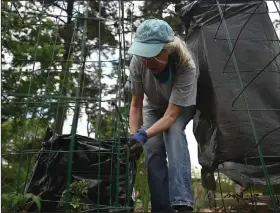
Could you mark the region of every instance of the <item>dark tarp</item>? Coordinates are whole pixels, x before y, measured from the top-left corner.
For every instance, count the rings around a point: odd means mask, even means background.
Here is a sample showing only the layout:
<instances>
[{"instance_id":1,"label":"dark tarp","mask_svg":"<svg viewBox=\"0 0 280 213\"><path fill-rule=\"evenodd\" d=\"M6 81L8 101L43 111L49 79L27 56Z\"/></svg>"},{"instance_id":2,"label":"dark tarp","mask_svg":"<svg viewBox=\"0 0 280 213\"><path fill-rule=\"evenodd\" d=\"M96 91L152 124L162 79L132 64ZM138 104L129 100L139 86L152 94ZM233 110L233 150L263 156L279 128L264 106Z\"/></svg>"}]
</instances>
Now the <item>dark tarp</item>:
<instances>
[{"instance_id":1,"label":"dark tarp","mask_svg":"<svg viewBox=\"0 0 280 213\"><path fill-rule=\"evenodd\" d=\"M266 184L257 149L252 126L248 115L242 93L241 85L234 65L224 25L221 19L216 1L201 1L180 2L175 8L186 28L186 41L192 53L199 72L198 85L198 99L197 111L194 121L194 134L199 144L199 162L202 166L202 176L204 188L215 189L213 174L214 170L222 163L219 168L231 179L246 187L248 183L261 184ZM261 1L219 1L225 18L232 45L235 46L234 53L243 83L247 100L258 139L261 140L260 147L265 160L272 184L280 184L280 78L280 69L279 42L272 23L269 17L268 10L266 3ZM246 154L248 166L244 166Z\"/></svg>"},{"instance_id":2,"label":"dark tarp","mask_svg":"<svg viewBox=\"0 0 280 213\"><path fill-rule=\"evenodd\" d=\"M84 199L82 203L89 203L88 207L93 210L88 212L96 212L99 205L99 212L126 212L128 205L133 208L133 202L131 196L133 188L134 180L136 173L136 168L134 162L127 162L127 140L122 139L118 150L117 141L101 141L86 137L77 135L73 154L72 175L72 181L76 181L85 180L88 184L87 193L88 191L88 199ZM42 212L55 212L59 209L57 204L66 185L67 180L68 162L68 152L71 139L71 135L61 135L59 136L53 136L44 143L37 158L36 164L30 179L25 189L25 193L32 193L36 195L42 193L40 196L42 200ZM125 208L114 208L117 198L119 206ZM119 190L118 196L116 190Z\"/></svg>"}]
</instances>

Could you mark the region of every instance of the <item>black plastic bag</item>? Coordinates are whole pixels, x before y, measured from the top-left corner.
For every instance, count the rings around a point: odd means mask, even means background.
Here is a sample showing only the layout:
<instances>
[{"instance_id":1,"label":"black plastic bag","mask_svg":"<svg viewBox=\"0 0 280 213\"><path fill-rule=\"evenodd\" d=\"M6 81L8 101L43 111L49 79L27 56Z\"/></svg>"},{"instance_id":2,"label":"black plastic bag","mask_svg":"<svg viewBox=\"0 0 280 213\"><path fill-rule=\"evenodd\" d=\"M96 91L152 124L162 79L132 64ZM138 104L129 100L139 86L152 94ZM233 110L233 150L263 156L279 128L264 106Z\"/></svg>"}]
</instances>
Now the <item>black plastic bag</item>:
<instances>
[{"instance_id":1,"label":"black plastic bag","mask_svg":"<svg viewBox=\"0 0 280 213\"><path fill-rule=\"evenodd\" d=\"M242 89L234 66L225 28L222 22L216 1L189 1L176 5L176 10L186 28L186 41L195 61L199 73L198 82L197 112L194 121L194 134L197 140L199 148L199 162L202 166L202 175L204 187L212 190L216 187L214 182L213 173L219 165L225 163L221 168L228 177L246 187L247 183L260 184L266 184L253 131L244 102ZM243 83L246 87L245 91L252 118L266 166L271 176L270 180L272 184L279 184L280 176L280 67L280 48L277 36L268 14L266 2L262 1L219 1L226 21L232 45L238 40L235 46L234 53Z\"/></svg>"},{"instance_id":2,"label":"black plastic bag","mask_svg":"<svg viewBox=\"0 0 280 213\"><path fill-rule=\"evenodd\" d=\"M127 148L127 140L122 138L118 147L118 141L101 141L80 135L76 135L76 141L73 154L72 175L72 182L83 180L87 182L87 194L88 199L84 201L88 206L91 212L133 212L133 205L132 194L134 181L136 173L136 169L135 162L127 161L128 157ZM42 212L54 212L58 211L58 204L62 194L65 189L67 181L68 161L68 152L71 140L71 135L61 135L59 136L53 136L44 143L37 159L31 178L25 188L25 193L32 193L41 197L42 201ZM115 208L116 202L118 202L118 208ZM34 206L28 210L34 210ZM119 192L117 195L117 189Z\"/></svg>"}]
</instances>

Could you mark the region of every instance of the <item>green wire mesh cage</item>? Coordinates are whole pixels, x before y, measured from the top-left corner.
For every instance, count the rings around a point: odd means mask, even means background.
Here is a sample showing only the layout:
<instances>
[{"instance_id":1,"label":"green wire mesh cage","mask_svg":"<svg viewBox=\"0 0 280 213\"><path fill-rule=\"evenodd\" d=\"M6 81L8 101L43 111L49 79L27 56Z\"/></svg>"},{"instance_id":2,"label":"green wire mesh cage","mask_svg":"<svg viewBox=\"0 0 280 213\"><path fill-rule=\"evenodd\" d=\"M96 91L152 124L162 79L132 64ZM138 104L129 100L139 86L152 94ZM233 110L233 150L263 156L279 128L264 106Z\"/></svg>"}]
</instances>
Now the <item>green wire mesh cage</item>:
<instances>
[{"instance_id":1,"label":"green wire mesh cage","mask_svg":"<svg viewBox=\"0 0 280 213\"><path fill-rule=\"evenodd\" d=\"M239 196L232 195L237 199L244 198L242 193L250 190L250 204L244 209L256 212L260 205L264 205L269 200L270 204L266 211L272 210L279 211L279 191L275 189L279 187L280 157L279 153L280 123L279 109L280 103L279 88L279 51L280 47L279 38L275 29L279 20L274 20L274 27L272 21L272 17L279 17L279 3L273 0L264 1L260 0L252 1L205 0L184 2L177 9L186 29L186 41L193 54L199 74L198 85L197 113L194 119L194 133L199 146L198 158L202 168L201 173L203 186L211 192L220 188L222 201L224 197L222 192L220 180L220 173L226 174L232 181L245 188ZM261 185L267 188L262 192L268 194L267 198L259 198L254 189ZM214 173L218 173L219 184L215 182ZM215 206L215 193L213 193L211 205ZM230 207L226 208L224 204L223 211L231 211Z\"/></svg>"},{"instance_id":2,"label":"green wire mesh cage","mask_svg":"<svg viewBox=\"0 0 280 213\"><path fill-rule=\"evenodd\" d=\"M24 206L25 211L34 211L40 207L40 211L49 212L70 210L75 211L130 211L133 207L132 194L135 175L135 163L128 160L127 132L128 126L128 109L129 97L124 88L127 76L125 68L127 61L125 53L124 21L123 10L131 5L117 1L2 1L2 62L2 123L2 170L3 180L2 193L9 193L14 195L11 200L16 198L31 202ZM4 209L4 211L11 211L16 209Z\"/></svg>"}]
</instances>

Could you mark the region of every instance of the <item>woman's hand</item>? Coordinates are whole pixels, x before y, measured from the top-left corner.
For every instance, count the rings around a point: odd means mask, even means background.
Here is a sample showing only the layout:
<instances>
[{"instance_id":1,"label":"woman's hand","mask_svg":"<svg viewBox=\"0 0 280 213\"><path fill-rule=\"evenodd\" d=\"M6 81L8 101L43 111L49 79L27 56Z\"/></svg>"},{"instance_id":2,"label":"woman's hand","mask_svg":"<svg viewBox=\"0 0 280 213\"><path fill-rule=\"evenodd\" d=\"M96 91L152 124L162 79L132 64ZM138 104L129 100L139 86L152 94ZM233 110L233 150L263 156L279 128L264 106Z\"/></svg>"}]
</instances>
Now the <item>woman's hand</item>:
<instances>
[{"instance_id":1,"label":"woman's hand","mask_svg":"<svg viewBox=\"0 0 280 213\"><path fill-rule=\"evenodd\" d=\"M170 104L167 109L163 117L159 120L146 131L143 129L138 129L135 134L131 134L129 138L130 150L130 159L134 160L138 160L141 155L143 151L143 146L147 141L150 138L163 132L169 128L175 121L180 114L182 110L182 107L172 104Z\"/></svg>"},{"instance_id":2,"label":"woman's hand","mask_svg":"<svg viewBox=\"0 0 280 213\"><path fill-rule=\"evenodd\" d=\"M146 133L144 129L140 129L134 134L130 135L129 140L130 155L130 159L134 160L138 160L141 155L143 151L143 145L147 142L148 138Z\"/></svg>"}]
</instances>

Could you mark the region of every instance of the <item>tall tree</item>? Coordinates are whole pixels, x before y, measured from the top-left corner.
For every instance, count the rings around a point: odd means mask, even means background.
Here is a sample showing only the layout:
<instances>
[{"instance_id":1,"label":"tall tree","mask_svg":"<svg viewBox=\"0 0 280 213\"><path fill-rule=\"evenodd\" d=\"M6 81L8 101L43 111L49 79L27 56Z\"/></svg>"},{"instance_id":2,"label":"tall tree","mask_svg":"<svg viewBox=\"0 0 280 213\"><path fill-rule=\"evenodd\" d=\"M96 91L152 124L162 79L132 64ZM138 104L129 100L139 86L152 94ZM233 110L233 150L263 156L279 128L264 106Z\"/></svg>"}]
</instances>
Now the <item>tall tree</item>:
<instances>
[{"instance_id":1,"label":"tall tree","mask_svg":"<svg viewBox=\"0 0 280 213\"><path fill-rule=\"evenodd\" d=\"M2 140L4 170L2 179L7 181L11 178L10 174L17 167L21 167L18 171L21 180L26 180L32 165L32 158L22 153L32 149L38 150L43 139L45 130L47 126L54 128L57 133L62 133L63 123L66 117L67 110L72 110L76 92L76 84L80 69L85 68L82 95L81 101L91 107L95 107L100 89L105 88L105 84L98 85L97 70L100 68L93 66L83 66L83 59L99 61L94 55L98 50L98 41L99 34L96 29L97 19L96 10L90 9L89 14L94 17L87 20L87 34L86 53L84 57L81 56L81 49L84 20L84 14L76 8L83 5L72 5L68 3L65 10L62 6L64 2L47 1L48 5L42 5L38 2L27 2L1 1L3 23L1 27L2 35ZM116 45L116 41L112 33L112 29L106 25L105 21L101 21L99 26L102 39L101 45ZM103 48L100 53L106 56L109 48ZM61 15L63 11L67 13L65 21L65 15Z\"/></svg>"}]
</instances>

